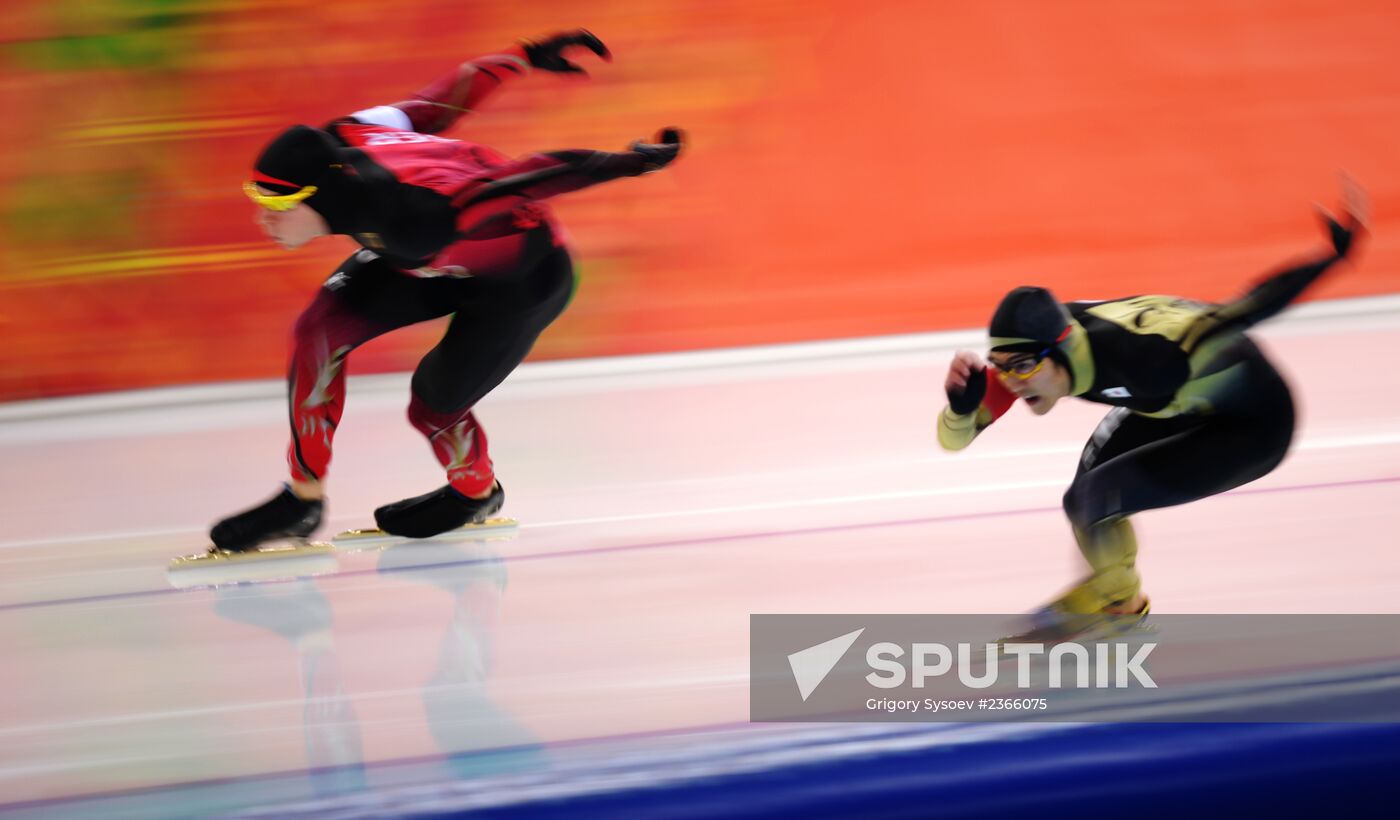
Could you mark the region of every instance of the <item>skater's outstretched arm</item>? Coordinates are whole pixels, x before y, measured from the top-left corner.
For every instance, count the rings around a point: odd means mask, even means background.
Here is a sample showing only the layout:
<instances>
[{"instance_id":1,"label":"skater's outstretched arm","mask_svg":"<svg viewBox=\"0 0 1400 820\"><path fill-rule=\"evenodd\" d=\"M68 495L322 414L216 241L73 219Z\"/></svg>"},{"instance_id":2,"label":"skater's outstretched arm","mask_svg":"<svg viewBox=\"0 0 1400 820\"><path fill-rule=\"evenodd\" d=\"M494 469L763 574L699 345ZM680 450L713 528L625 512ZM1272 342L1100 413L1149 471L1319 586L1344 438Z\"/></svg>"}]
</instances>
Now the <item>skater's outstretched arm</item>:
<instances>
[{"instance_id":1,"label":"skater's outstretched arm","mask_svg":"<svg viewBox=\"0 0 1400 820\"><path fill-rule=\"evenodd\" d=\"M1204 319L1184 345L1189 353L1205 340L1225 332L1241 332L1276 315L1299 296L1337 262L1347 258L1354 251L1358 239L1365 234L1366 205L1364 192L1350 180L1344 180L1344 201L1340 219L1319 208L1320 215L1327 229L1332 247L1331 251L1302 263L1271 274L1257 284L1241 298L1221 306Z\"/></svg>"},{"instance_id":2,"label":"skater's outstretched arm","mask_svg":"<svg viewBox=\"0 0 1400 820\"><path fill-rule=\"evenodd\" d=\"M510 79L526 76L534 68L559 73L587 75L582 68L565 57L566 50L586 49L606 60L611 60L610 52L600 39L585 30L575 30L532 41L524 41L510 48L462 63L456 69L422 89L408 100L355 113L352 118L359 122L391 126L428 134L443 132L473 110Z\"/></svg>"},{"instance_id":3,"label":"skater's outstretched arm","mask_svg":"<svg viewBox=\"0 0 1400 820\"><path fill-rule=\"evenodd\" d=\"M1003 415L1016 398L1000 381L976 354L959 350L951 364L945 382L945 389L949 402L938 418L937 431L939 443L946 450L955 451L966 448L979 433Z\"/></svg>"},{"instance_id":4,"label":"skater's outstretched arm","mask_svg":"<svg viewBox=\"0 0 1400 820\"><path fill-rule=\"evenodd\" d=\"M470 208L494 200L505 198L540 200L623 177L634 176L659 170L676 159L683 146L683 133L675 127L661 130L650 143L639 140L632 143L627 151L613 152L582 149L558 151L530 155L494 169L492 179L463 193L457 205L462 208Z\"/></svg>"}]
</instances>

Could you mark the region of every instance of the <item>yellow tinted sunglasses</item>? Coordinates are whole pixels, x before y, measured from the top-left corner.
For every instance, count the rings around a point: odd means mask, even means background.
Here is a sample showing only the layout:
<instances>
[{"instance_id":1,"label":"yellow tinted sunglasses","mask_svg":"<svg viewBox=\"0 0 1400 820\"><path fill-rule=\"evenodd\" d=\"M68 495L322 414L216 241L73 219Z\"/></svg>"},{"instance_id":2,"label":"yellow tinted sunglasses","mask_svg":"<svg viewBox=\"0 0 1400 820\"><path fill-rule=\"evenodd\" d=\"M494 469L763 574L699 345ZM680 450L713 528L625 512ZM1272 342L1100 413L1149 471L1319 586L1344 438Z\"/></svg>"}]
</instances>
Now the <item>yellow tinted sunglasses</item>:
<instances>
[{"instance_id":1,"label":"yellow tinted sunglasses","mask_svg":"<svg viewBox=\"0 0 1400 820\"><path fill-rule=\"evenodd\" d=\"M295 192L283 195L270 195L261 192L253 181L245 181L242 186L246 195L257 204L272 211L281 212L289 211L317 192L318 188L314 186L306 186Z\"/></svg>"},{"instance_id":2,"label":"yellow tinted sunglasses","mask_svg":"<svg viewBox=\"0 0 1400 820\"><path fill-rule=\"evenodd\" d=\"M1027 381L1035 375L1042 369L1050 351L1047 347L1036 355L1030 355L1015 357L1005 362L990 361L991 365L996 369L999 376L1004 379L1013 377L1021 381Z\"/></svg>"}]
</instances>

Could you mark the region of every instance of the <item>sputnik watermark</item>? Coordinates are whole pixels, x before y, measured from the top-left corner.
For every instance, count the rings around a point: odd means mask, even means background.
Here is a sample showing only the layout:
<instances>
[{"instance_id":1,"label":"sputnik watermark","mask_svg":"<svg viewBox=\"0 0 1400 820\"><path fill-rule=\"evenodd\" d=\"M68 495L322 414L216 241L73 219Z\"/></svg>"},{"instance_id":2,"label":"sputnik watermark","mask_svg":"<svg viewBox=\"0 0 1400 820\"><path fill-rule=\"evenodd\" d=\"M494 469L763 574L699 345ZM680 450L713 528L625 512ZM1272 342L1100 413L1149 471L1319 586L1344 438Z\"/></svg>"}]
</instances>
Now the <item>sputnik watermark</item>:
<instances>
[{"instance_id":1,"label":"sputnik watermark","mask_svg":"<svg viewBox=\"0 0 1400 820\"><path fill-rule=\"evenodd\" d=\"M888 641L870 645L866 653L867 664L874 670L865 676L868 683L879 688L898 688L908 683L915 688L924 688L927 678L944 676L954 671L961 685L973 689L985 689L997 684L1002 672L1001 653L1016 660L1016 687L1029 688L1032 684L1033 663L1043 656L1048 688L1064 688L1066 659L1072 661L1074 670L1072 686L1076 688L1128 688L1134 680L1141 687L1158 688L1143 664L1157 644L1097 643L1089 645L1077 643L1016 643L974 645L959 642L954 649L943 643L913 643L909 652L910 670L900 661L907 654L902 646Z\"/></svg>"},{"instance_id":2,"label":"sputnik watermark","mask_svg":"<svg viewBox=\"0 0 1400 820\"><path fill-rule=\"evenodd\" d=\"M1031 688L1033 680L1051 688L1127 688L1135 683L1142 688L1157 688L1157 684L1143 665L1157 644L1097 643L990 643L986 644L915 642L907 650L900 644L886 641L871 644L864 655L870 671L864 679L876 688L925 687L928 679L952 675L967 689L985 689L996 685L1003 675L1002 657L1015 661L1015 685L1019 688ZM788 662L804 703L839 662L863 630L853 631L788 655ZM1065 671L1066 666L1072 667L1069 676ZM1043 668L1045 675L1033 674Z\"/></svg>"},{"instance_id":3,"label":"sputnik watermark","mask_svg":"<svg viewBox=\"0 0 1400 820\"><path fill-rule=\"evenodd\" d=\"M1156 615L1150 625L1139 620L1106 623L1060 641L1027 627L1025 615L790 614L750 616L750 716L753 721L986 722L992 721L1345 722L1400 722L1400 616L1280 615Z\"/></svg>"}]
</instances>

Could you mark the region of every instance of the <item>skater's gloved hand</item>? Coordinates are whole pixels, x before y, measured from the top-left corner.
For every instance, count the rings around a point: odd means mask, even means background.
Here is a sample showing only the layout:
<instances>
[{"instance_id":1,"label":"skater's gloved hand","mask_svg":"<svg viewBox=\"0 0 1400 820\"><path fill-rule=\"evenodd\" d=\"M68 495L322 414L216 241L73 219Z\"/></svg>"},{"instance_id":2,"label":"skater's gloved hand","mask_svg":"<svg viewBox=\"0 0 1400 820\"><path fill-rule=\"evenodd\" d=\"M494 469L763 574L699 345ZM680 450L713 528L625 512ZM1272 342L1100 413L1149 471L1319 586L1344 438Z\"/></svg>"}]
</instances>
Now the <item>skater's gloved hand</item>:
<instances>
[{"instance_id":1,"label":"skater's gloved hand","mask_svg":"<svg viewBox=\"0 0 1400 820\"><path fill-rule=\"evenodd\" d=\"M578 47L586 48L606 61L611 61L611 54L605 44L589 31L581 29L555 34L540 40L521 40L527 60L533 67L552 72L575 74L587 77L587 73L583 68L565 57L563 53L567 48Z\"/></svg>"},{"instance_id":2,"label":"skater's gloved hand","mask_svg":"<svg viewBox=\"0 0 1400 820\"><path fill-rule=\"evenodd\" d=\"M977 354L966 351L959 351L950 365L948 374L945 380L945 389L952 412L957 415L966 415L976 412L984 397L987 389L986 366Z\"/></svg>"},{"instance_id":3,"label":"skater's gloved hand","mask_svg":"<svg viewBox=\"0 0 1400 820\"><path fill-rule=\"evenodd\" d=\"M668 127L660 130L650 143L638 139L629 145L630 151L641 156L644 164L640 173L650 173L661 169L675 160L684 146L685 134L680 128Z\"/></svg>"},{"instance_id":4,"label":"skater's gloved hand","mask_svg":"<svg viewBox=\"0 0 1400 820\"><path fill-rule=\"evenodd\" d=\"M1338 257L1346 257L1353 247L1356 239L1366 234L1369 214L1369 206L1366 193L1356 181L1346 174L1342 174L1341 179L1343 194L1340 217L1335 216L1323 207L1317 206L1318 213L1328 231L1329 238Z\"/></svg>"}]
</instances>

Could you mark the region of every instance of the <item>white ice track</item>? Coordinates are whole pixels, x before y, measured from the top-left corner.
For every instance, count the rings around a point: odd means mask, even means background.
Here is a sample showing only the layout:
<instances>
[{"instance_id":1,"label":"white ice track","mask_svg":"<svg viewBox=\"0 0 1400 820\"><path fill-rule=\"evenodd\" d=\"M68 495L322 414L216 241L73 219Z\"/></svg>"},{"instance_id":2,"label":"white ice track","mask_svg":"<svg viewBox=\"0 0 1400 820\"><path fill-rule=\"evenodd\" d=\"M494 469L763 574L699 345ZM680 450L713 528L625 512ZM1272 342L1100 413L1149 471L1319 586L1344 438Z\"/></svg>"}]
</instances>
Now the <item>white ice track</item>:
<instances>
[{"instance_id":1,"label":"white ice track","mask_svg":"<svg viewBox=\"0 0 1400 820\"><path fill-rule=\"evenodd\" d=\"M566 791L628 781L630 762L676 758L677 773L795 753L793 738L836 738L838 746L939 741L905 727L747 728L748 614L784 612L1018 612L1036 604L1075 577L1077 556L1057 506L1082 444L1104 409L1073 401L1038 419L1018 407L964 454L941 453L932 430L951 347L978 345L979 333L959 333L713 353L526 366L479 407L520 536L497 545L422 546L341 557L338 575L219 591L171 591L163 573L170 557L202 548L209 521L272 493L281 477L286 432L280 385L263 383L0 406L0 494L8 510L0 543L0 803L36 817L52 807L12 804L140 790L129 798L64 808L141 815L250 809L336 787L306 772L363 760L374 787L476 775L486 804L534 789ZM1158 612L1400 612L1400 385L1387 363L1400 346L1400 299L1386 298L1302 306L1258 335L1295 388L1302 419L1293 454L1277 472L1241 490L1187 507L1140 515L1141 565ZM406 377L353 378L333 469L329 530L364 525L373 506L440 485L439 467L404 417ZM514 755L462 757L459 752L513 746ZM1025 728L988 726L956 730L993 736ZM181 784L228 782L193 792Z\"/></svg>"}]
</instances>

